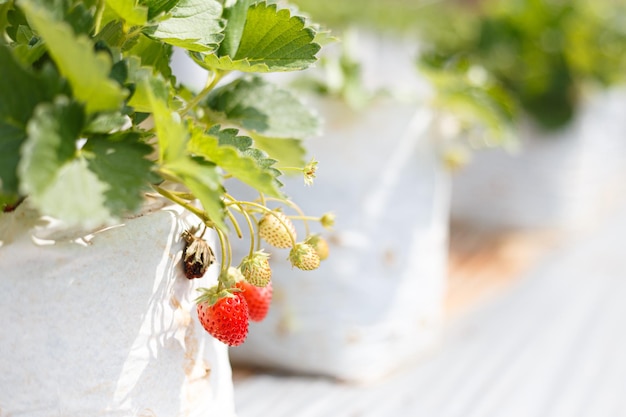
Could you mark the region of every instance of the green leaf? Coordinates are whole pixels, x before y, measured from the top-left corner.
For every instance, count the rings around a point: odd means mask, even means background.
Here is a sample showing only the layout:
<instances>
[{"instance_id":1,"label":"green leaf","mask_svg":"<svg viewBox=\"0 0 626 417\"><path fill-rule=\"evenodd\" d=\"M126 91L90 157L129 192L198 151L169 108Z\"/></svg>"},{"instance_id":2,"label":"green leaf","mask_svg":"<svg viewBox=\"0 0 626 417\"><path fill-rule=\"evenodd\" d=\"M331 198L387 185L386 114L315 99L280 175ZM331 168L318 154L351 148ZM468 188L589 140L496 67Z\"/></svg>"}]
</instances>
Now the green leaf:
<instances>
[{"instance_id":1,"label":"green leaf","mask_svg":"<svg viewBox=\"0 0 626 417\"><path fill-rule=\"evenodd\" d=\"M89 36L94 28L94 18L87 1L79 1L72 5L67 8L63 7L63 14L56 20L62 20L69 24L76 34L83 34ZM72 3L65 0L60 0L60 2L65 4Z\"/></svg>"},{"instance_id":2,"label":"green leaf","mask_svg":"<svg viewBox=\"0 0 626 417\"><path fill-rule=\"evenodd\" d=\"M244 72L267 73L273 71L264 63L252 63L246 59L234 60L229 56L219 57L213 54L208 55L204 55L196 53L189 54L194 60L194 61L207 70L238 71Z\"/></svg>"},{"instance_id":3,"label":"green leaf","mask_svg":"<svg viewBox=\"0 0 626 417\"><path fill-rule=\"evenodd\" d=\"M33 116L28 123L27 130L28 136L22 147L22 157L18 166L18 172L21 180L20 185L20 191L24 194L31 195L36 201L56 179L58 173L62 166L75 157L77 151L76 144L84 123L84 116L82 108L76 102L70 102L68 98L61 96L52 103L44 103L37 106Z\"/></svg>"},{"instance_id":4,"label":"green leaf","mask_svg":"<svg viewBox=\"0 0 626 417\"><path fill-rule=\"evenodd\" d=\"M128 81L134 85L134 92L128 102L129 106L133 107L136 112L141 112L148 113L152 112L152 100L156 99L162 102L167 103L169 99L169 95L170 91L169 86L160 74L154 74L151 67L142 67L139 58L135 57L127 57L129 79Z\"/></svg>"},{"instance_id":5,"label":"green leaf","mask_svg":"<svg viewBox=\"0 0 626 417\"><path fill-rule=\"evenodd\" d=\"M59 169L54 179L45 190L31 198L36 204L42 214L49 215L64 221L69 225L80 225L88 228L98 226L102 224L109 223L114 220L105 205L105 194L108 190L108 186L99 180L95 173L89 169L87 161L81 157L70 161Z\"/></svg>"},{"instance_id":6,"label":"green leaf","mask_svg":"<svg viewBox=\"0 0 626 417\"><path fill-rule=\"evenodd\" d=\"M235 59L246 59L253 63L258 61L266 64L275 70L290 70L307 68L317 60L315 55L321 47L313 42L316 33L310 28L305 28L305 19L298 16L291 16L290 11L286 9L278 10L275 4L258 3L249 8L246 21Z\"/></svg>"},{"instance_id":7,"label":"green leaf","mask_svg":"<svg viewBox=\"0 0 626 417\"><path fill-rule=\"evenodd\" d=\"M172 46L152 39L145 36L139 36L137 41L127 53L140 57L141 65L145 67L152 67L157 72L161 74L166 79L171 78L172 72L169 64L172 54Z\"/></svg>"},{"instance_id":8,"label":"green leaf","mask_svg":"<svg viewBox=\"0 0 626 417\"><path fill-rule=\"evenodd\" d=\"M22 25L28 27L28 23L24 15L21 10L13 5L13 7L7 10L6 20L7 21L3 23L7 26L5 27L6 33L11 40L17 42L17 33Z\"/></svg>"},{"instance_id":9,"label":"green leaf","mask_svg":"<svg viewBox=\"0 0 626 417\"><path fill-rule=\"evenodd\" d=\"M146 24L148 17L148 8L136 4L136 1L130 0L105 0L108 7L110 8L121 18L128 24L132 26L142 26Z\"/></svg>"},{"instance_id":10,"label":"green leaf","mask_svg":"<svg viewBox=\"0 0 626 417\"><path fill-rule=\"evenodd\" d=\"M0 200L3 200L3 196L11 200L15 199L18 194L18 180L16 172L19 159L19 153L21 145L25 137L25 133L21 128L0 122Z\"/></svg>"},{"instance_id":11,"label":"green leaf","mask_svg":"<svg viewBox=\"0 0 626 417\"><path fill-rule=\"evenodd\" d=\"M43 37L50 53L60 71L70 82L75 97L86 105L87 113L118 109L122 104L126 94L122 88L114 81L107 77L111 68L111 58L105 53L96 53L90 40L82 35L76 37L71 27L66 23L54 20L50 12L32 0L23 0L20 4L33 28Z\"/></svg>"},{"instance_id":12,"label":"green leaf","mask_svg":"<svg viewBox=\"0 0 626 417\"><path fill-rule=\"evenodd\" d=\"M159 162L166 164L174 162L186 158L186 148L189 136L187 128L183 123L178 113L171 111L168 107L166 102L155 96L145 80L142 87L147 93L150 109L153 114L155 127L159 148Z\"/></svg>"},{"instance_id":13,"label":"green leaf","mask_svg":"<svg viewBox=\"0 0 626 417\"><path fill-rule=\"evenodd\" d=\"M234 177L263 193L277 197L282 197L280 190L281 184L277 178L281 173L271 166L277 161L267 158L266 154L257 149L251 147L252 141L249 137L237 136L237 129L228 129L220 130L220 126L214 126L207 133L197 130L193 132L189 147L190 152L199 155L216 164Z\"/></svg>"},{"instance_id":14,"label":"green leaf","mask_svg":"<svg viewBox=\"0 0 626 417\"><path fill-rule=\"evenodd\" d=\"M82 157L76 157L76 145L83 123L84 115L80 106L64 97L59 97L54 104L44 103L38 106L28 125L28 138L22 148L22 158L18 167L21 179L20 190L23 194L28 194L31 200L43 215L49 215L64 221L70 225L96 226L111 220L111 214L105 206L105 194L108 190L108 185L99 180L95 174L89 170L87 163Z\"/></svg>"},{"instance_id":15,"label":"green leaf","mask_svg":"<svg viewBox=\"0 0 626 417\"><path fill-rule=\"evenodd\" d=\"M220 46L218 53L219 56L235 56L240 43L249 8L256 0L238 0L232 5L224 10L224 18L226 19L227 23L224 33L225 37Z\"/></svg>"},{"instance_id":16,"label":"green leaf","mask_svg":"<svg viewBox=\"0 0 626 417\"><path fill-rule=\"evenodd\" d=\"M9 11L13 6L13 4L8 2L8 0L0 0L0 33L3 33L5 29L8 25L8 20L7 15ZM1 38L0 42L2 42Z\"/></svg>"},{"instance_id":17,"label":"green leaf","mask_svg":"<svg viewBox=\"0 0 626 417\"><path fill-rule=\"evenodd\" d=\"M319 119L305 106L289 92L258 77L244 77L236 80L214 91L207 101L209 107L223 117L222 122L232 123L265 136L281 138L301 138L314 135L319 132L320 124Z\"/></svg>"},{"instance_id":18,"label":"green leaf","mask_svg":"<svg viewBox=\"0 0 626 417\"><path fill-rule=\"evenodd\" d=\"M0 92L0 142L0 194L17 195L18 190L17 163L20 158L19 150L26 137L26 124L31 117L36 106L41 102L50 100L56 92L53 84L46 85L41 78L20 65L7 46L0 44Z\"/></svg>"},{"instance_id":19,"label":"green leaf","mask_svg":"<svg viewBox=\"0 0 626 417\"><path fill-rule=\"evenodd\" d=\"M225 213L223 199L224 190L221 182L222 178L215 164L206 161L200 158L191 158L187 157L176 161L172 162L167 165L166 169L174 173L180 178L182 182L193 194L200 202L203 208L218 228L226 232L228 228L225 223Z\"/></svg>"},{"instance_id":20,"label":"green leaf","mask_svg":"<svg viewBox=\"0 0 626 417\"><path fill-rule=\"evenodd\" d=\"M467 60L461 59L452 60L434 53L425 54L420 58L419 69L434 85L436 93L432 104L451 113L467 126L480 129L486 132L485 139L490 142L504 144L511 139L511 128L516 116L516 105L508 91L489 79L479 82L473 81L468 75L469 64Z\"/></svg>"},{"instance_id":21,"label":"green leaf","mask_svg":"<svg viewBox=\"0 0 626 417\"><path fill-rule=\"evenodd\" d=\"M144 29L144 33L172 45L181 47L191 51L208 52L215 51L223 38L224 22L221 17L222 13L222 6L217 0L181 0L169 13L168 17L155 25Z\"/></svg>"},{"instance_id":22,"label":"green leaf","mask_svg":"<svg viewBox=\"0 0 626 417\"><path fill-rule=\"evenodd\" d=\"M95 42L101 41L110 47L121 47L124 43L126 39L125 38L123 30L123 23L117 19L110 21L103 27L101 29L94 38Z\"/></svg>"},{"instance_id":23,"label":"green leaf","mask_svg":"<svg viewBox=\"0 0 626 417\"><path fill-rule=\"evenodd\" d=\"M314 63L317 59L315 55L321 47L313 42L315 35L315 31L305 26L305 19L298 16L292 16L288 9L278 10L276 5L262 2L250 6L244 23L239 16L231 23L232 27L226 32L225 46L223 52L229 52L229 55L209 55L203 59L205 65L219 70L237 70L250 72L289 71L305 69ZM239 26L243 23L243 28L240 35ZM232 54L238 39L236 53Z\"/></svg>"},{"instance_id":24,"label":"green leaf","mask_svg":"<svg viewBox=\"0 0 626 417\"><path fill-rule=\"evenodd\" d=\"M129 117L120 113L100 113L90 121L82 133L95 134L103 134L110 133L114 131L122 129L130 121Z\"/></svg>"},{"instance_id":25,"label":"green leaf","mask_svg":"<svg viewBox=\"0 0 626 417\"><path fill-rule=\"evenodd\" d=\"M277 168L286 167L303 167L306 163L306 151L300 139L293 139L271 138L255 134L253 137L255 147L267 153L270 158L277 160Z\"/></svg>"},{"instance_id":26,"label":"green leaf","mask_svg":"<svg viewBox=\"0 0 626 417\"><path fill-rule=\"evenodd\" d=\"M201 160L190 158L187 151L187 146L189 139L188 127L176 112L171 111L164 100L154 95L151 89L147 87L147 81L144 81L144 88L149 102L150 110L153 114L159 149L159 164L162 171L174 177L187 187L201 203L203 207L217 227L226 231L226 226L224 222L225 213L222 201L223 189L221 185L221 178L214 164L210 164Z\"/></svg>"},{"instance_id":27,"label":"green leaf","mask_svg":"<svg viewBox=\"0 0 626 417\"><path fill-rule=\"evenodd\" d=\"M140 0L140 3L148 7L148 19L151 20L160 15L167 12L173 8L180 0Z\"/></svg>"},{"instance_id":28,"label":"green leaf","mask_svg":"<svg viewBox=\"0 0 626 417\"><path fill-rule=\"evenodd\" d=\"M36 105L42 101L49 100L53 91L51 88L47 88L43 81L40 77L22 66L16 59L9 48L1 44L0 46L0 79L0 123L5 123L13 125L25 126L27 122L30 118Z\"/></svg>"},{"instance_id":29,"label":"green leaf","mask_svg":"<svg viewBox=\"0 0 626 417\"><path fill-rule=\"evenodd\" d=\"M46 50L44 42L39 41L33 46L26 44L15 45L13 48L13 53L18 60L24 65L30 66L38 60L45 54Z\"/></svg>"},{"instance_id":30,"label":"green leaf","mask_svg":"<svg viewBox=\"0 0 626 417\"><path fill-rule=\"evenodd\" d=\"M145 158L153 151L152 147L139 141L140 135L135 132L124 132L104 138L96 138L88 140L83 150L87 157L89 169L96 174L101 183L108 185L105 194L105 205L110 213L117 216L139 209L143 201L143 191L149 189L149 184L156 179L152 171L153 163Z\"/></svg>"}]
</instances>

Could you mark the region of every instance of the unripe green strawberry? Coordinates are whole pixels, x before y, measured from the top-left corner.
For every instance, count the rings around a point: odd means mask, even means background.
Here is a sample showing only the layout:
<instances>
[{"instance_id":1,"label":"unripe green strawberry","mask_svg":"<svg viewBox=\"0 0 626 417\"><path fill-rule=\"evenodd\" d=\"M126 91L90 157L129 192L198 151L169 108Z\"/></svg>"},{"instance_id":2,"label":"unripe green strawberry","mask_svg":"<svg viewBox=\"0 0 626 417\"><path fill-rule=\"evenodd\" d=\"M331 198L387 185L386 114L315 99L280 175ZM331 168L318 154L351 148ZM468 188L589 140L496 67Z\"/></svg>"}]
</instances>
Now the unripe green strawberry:
<instances>
[{"instance_id":1,"label":"unripe green strawberry","mask_svg":"<svg viewBox=\"0 0 626 417\"><path fill-rule=\"evenodd\" d=\"M292 221L281 212L275 210L270 213L266 213L261 219L259 223L259 235L269 244L277 248L288 248L292 246L292 242L296 240L296 231Z\"/></svg>"},{"instance_id":2,"label":"unripe green strawberry","mask_svg":"<svg viewBox=\"0 0 626 417\"><path fill-rule=\"evenodd\" d=\"M313 270L318 268L320 264L320 258L316 251L314 247L304 242L300 242L295 245L291 250L289 254L289 260L293 266L303 270Z\"/></svg>"},{"instance_id":3,"label":"unripe green strawberry","mask_svg":"<svg viewBox=\"0 0 626 417\"><path fill-rule=\"evenodd\" d=\"M241 294L246 300L248 307L250 319L258 322L263 320L266 316L269 310L272 298L273 291L271 282L266 286L262 288L252 285L244 280L236 283L236 287L242 290Z\"/></svg>"},{"instance_id":4,"label":"unripe green strawberry","mask_svg":"<svg viewBox=\"0 0 626 417\"><path fill-rule=\"evenodd\" d=\"M329 252L329 247L327 241L319 235L315 234L308 237L305 242L313 247L322 261L328 258Z\"/></svg>"},{"instance_id":5,"label":"unripe green strawberry","mask_svg":"<svg viewBox=\"0 0 626 417\"><path fill-rule=\"evenodd\" d=\"M243 343L247 337L249 325L249 312L246 300L239 292L231 292L234 290L225 290L218 293L214 287L211 289L201 289L205 293L197 299L197 312L198 318L201 324L206 331L218 340L230 346L237 346Z\"/></svg>"},{"instance_id":6,"label":"unripe green strawberry","mask_svg":"<svg viewBox=\"0 0 626 417\"><path fill-rule=\"evenodd\" d=\"M245 256L238 267L246 281L255 286L260 287L265 287L270 281L272 273L269 262L269 255L262 250L255 252L251 255Z\"/></svg>"},{"instance_id":7,"label":"unripe green strawberry","mask_svg":"<svg viewBox=\"0 0 626 417\"><path fill-rule=\"evenodd\" d=\"M332 229L335 223L335 215L332 213L326 213L320 218L320 222L323 227L327 229Z\"/></svg>"}]
</instances>

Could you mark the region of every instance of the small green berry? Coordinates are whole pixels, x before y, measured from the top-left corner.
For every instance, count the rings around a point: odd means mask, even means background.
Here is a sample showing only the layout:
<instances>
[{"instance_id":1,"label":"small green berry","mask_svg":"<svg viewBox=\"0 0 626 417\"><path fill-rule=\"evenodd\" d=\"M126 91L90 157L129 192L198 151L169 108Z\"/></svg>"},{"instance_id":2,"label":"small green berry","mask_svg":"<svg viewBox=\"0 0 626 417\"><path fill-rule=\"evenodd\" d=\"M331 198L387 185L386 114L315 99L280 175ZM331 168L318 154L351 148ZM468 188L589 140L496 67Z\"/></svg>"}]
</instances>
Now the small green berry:
<instances>
[{"instance_id":1,"label":"small green berry","mask_svg":"<svg viewBox=\"0 0 626 417\"><path fill-rule=\"evenodd\" d=\"M259 223L259 235L269 244L277 248L287 248L291 247L296 238L296 230L291 220L281 212L275 210L270 213L266 213L261 219Z\"/></svg>"},{"instance_id":2,"label":"small green berry","mask_svg":"<svg viewBox=\"0 0 626 417\"><path fill-rule=\"evenodd\" d=\"M246 281L253 285L260 287L265 287L270 281L272 273L269 262L269 255L263 251L262 250L255 252L251 255L245 256L238 267Z\"/></svg>"},{"instance_id":3,"label":"small green berry","mask_svg":"<svg viewBox=\"0 0 626 417\"><path fill-rule=\"evenodd\" d=\"M319 257L321 261L326 260L329 254L329 249L328 242L320 235L315 234L309 236L305 241L305 243L311 245L315 250Z\"/></svg>"},{"instance_id":4,"label":"small green berry","mask_svg":"<svg viewBox=\"0 0 626 417\"><path fill-rule=\"evenodd\" d=\"M316 251L314 247L304 242L300 242L295 245L291 250L288 258L292 265L302 270L313 270L318 268L320 264L320 258Z\"/></svg>"}]
</instances>

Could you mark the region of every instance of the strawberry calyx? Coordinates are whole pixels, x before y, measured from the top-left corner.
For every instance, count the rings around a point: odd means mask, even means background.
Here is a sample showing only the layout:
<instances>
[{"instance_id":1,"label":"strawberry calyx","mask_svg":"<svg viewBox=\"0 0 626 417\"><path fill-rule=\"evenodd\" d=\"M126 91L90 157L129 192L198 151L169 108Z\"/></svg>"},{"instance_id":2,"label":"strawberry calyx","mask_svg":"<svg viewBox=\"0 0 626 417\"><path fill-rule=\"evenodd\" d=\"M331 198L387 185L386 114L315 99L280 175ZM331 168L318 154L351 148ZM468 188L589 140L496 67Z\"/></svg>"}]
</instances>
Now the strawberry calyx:
<instances>
[{"instance_id":1,"label":"strawberry calyx","mask_svg":"<svg viewBox=\"0 0 626 417\"><path fill-rule=\"evenodd\" d=\"M260 287L264 287L270 282L272 273L269 261L270 255L261 249L243 258L238 268L244 279L253 285Z\"/></svg>"},{"instance_id":2,"label":"strawberry calyx","mask_svg":"<svg viewBox=\"0 0 626 417\"><path fill-rule=\"evenodd\" d=\"M321 261L326 260L329 254L329 249L328 242L321 235L317 234L313 234L308 236L304 243L305 243L313 247L318 255Z\"/></svg>"},{"instance_id":3,"label":"strawberry calyx","mask_svg":"<svg viewBox=\"0 0 626 417\"><path fill-rule=\"evenodd\" d=\"M320 264L320 258L316 251L314 247L307 243L303 242L299 242L291 249L288 258L292 265L302 270L313 270L318 268Z\"/></svg>"},{"instance_id":4,"label":"strawberry calyx","mask_svg":"<svg viewBox=\"0 0 626 417\"><path fill-rule=\"evenodd\" d=\"M212 336L216 339L230 346L238 346L244 342L248 333L249 323L250 318L248 305L246 300L243 296L240 289L234 289L220 290L218 286L208 289L203 289L196 308L199 321L203 328Z\"/></svg>"},{"instance_id":5,"label":"strawberry calyx","mask_svg":"<svg viewBox=\"0 0 626 417\"><path fill-rule=\"evenodd\" d=\"M237 282L244 279L244 278L239 269L231 266L225 271L223 271L218 279L222 284L224 288L233 288Z\"/></svg>"},{"instance_id":6,"label":"strawberry calyx","mask_svg":"<svg viewBox=\"0 0 626 417\"><path fill-rule=\"evenodd\" d=\"M197 291L201 293L195 300L196 304L206 303L208 306L212 306L216 304L218 300L227 297L235 297L235 293L241 292L241 289L233 286L225 289L220 289L218 285L216 285L210 288L198 288Z\"/></svg>"}]
</instances>

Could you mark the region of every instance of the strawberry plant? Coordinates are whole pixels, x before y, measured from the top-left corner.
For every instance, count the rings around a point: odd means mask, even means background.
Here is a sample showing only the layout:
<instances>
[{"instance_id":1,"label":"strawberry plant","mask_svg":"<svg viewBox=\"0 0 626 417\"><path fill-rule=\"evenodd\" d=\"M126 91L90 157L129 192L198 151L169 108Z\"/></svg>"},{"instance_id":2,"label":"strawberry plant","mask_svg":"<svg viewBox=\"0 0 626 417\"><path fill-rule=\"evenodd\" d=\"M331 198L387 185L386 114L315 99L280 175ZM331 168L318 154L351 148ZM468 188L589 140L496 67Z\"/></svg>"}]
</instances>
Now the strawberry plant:
<instances>
[{"instance_id":1,"label":"strawberry plant","mask_svg":"<svg viewBox=\"0 0 626 417\"><path fill-rule=\"evenodd\" d=\"M306 162L302 139L318 132L319 119L289 91L267 81L262 74L304 70L316 62L322 36L315 24L273 1L241 0L223 1L215 0L0 0L0 207L8 213L22 202L67 226L91 229L110 225L141 209L146 193L158 195L196 214L199 226L184 234L183 268L188 278L201 278L219 255L221 272L216 287L204 290L198 300L198 312L204 328L228 344L240 344L247 331L247 306L228 271L232 263L231 236L249 236L253 275L245 262L241 264L254 285L268 285L271 271L261 253L259 236L269 222L275 228L291 225L292 218L319 220L322 226L332 227L332 216L308 217L282 192L280 177L285 172L299 172L309 184L315 176L316 161ZM183 50L207 77L204 87L197 92L181 82L171 68L174 49ZM224 335L220 327L226 305L237 304L238 334ZM228 180L242 182L259 193L255 201L240 200L228 191ZM202 240L206 229L213 229L219 238L219 251ZM279 232L282 248L296 247L295 232L287 239ZM276 208L296 210L295 216L288 216ZM218 324L207 324L216 316Z\"/></svg>"},{"instance_id":2,"label":"strawberry plant","mask_svg":"<svg viewBox=\"0 0 626 417\"><path fill-rule=\"evenodd\" d=\"M345 2L338 3L331 0L292 0L304 10L336 27L357 25L414 38L419 56L418 63L420 71L432 81L436 90L435 105L453 113L470 132L478 130L483 140L473 140L474 144L506 143L513 123L527 115L542 128L555 130L563 127L573 119L588 87L608 86L624 81L626 33L623 23L624 2L609 0L588 1L584 0L480 0L476 1L454 0L423 2L404 0Z\"/></svg>"},{"instance_id":3,"label":"strawberry plant","mask_svg":"<svg viewBox=\"0 0 626 417\"><path fill-rule=\"evenodd\" d=\"M442 25L422 32L426 45L422 52L422 61L429 64L438 62L437 70L446 69L447 65L463 61L467 66L483 68L514 101L517 107L545 129L559 129L571 121L576 113L585 89L591 85L607 86L624 80L623 74L626 38L621 18L624 12L624 5L617 2L600 0L592 2L582 0L562 1L519 0L484 0L475 3L471 9L453 2L439 6L440 21L451 15L461 15L464 21L463 30L441 31Z\"/></svg>"}]
</instances>

